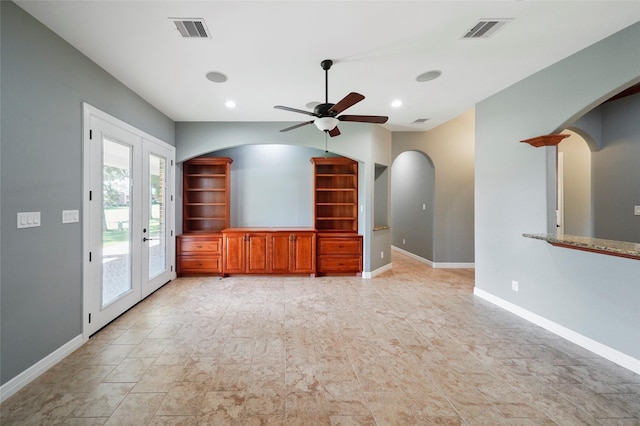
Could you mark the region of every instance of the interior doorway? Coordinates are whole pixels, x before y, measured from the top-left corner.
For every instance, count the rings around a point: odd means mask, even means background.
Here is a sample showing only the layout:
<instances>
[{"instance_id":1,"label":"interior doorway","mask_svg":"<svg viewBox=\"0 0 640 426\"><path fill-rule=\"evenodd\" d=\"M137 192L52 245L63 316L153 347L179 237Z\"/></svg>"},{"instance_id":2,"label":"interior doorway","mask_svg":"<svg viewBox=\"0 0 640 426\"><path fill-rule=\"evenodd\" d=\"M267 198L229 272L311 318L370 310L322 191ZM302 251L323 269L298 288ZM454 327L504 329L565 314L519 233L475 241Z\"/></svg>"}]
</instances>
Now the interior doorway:
<instances>
[{"instance_id":1,"label":"interior doorway","mask_svg":"<svg viewBox=\"0 0 640 426\"><path fill-rule=\"evenodd\" d=\"M435 168L430 158L424 153L417 151L407 151L400 154L393 162L391 172L391 217L392 245L397 248L424 260L435 262L434 245L435 180Z\"/></svg>"}]
</instances>

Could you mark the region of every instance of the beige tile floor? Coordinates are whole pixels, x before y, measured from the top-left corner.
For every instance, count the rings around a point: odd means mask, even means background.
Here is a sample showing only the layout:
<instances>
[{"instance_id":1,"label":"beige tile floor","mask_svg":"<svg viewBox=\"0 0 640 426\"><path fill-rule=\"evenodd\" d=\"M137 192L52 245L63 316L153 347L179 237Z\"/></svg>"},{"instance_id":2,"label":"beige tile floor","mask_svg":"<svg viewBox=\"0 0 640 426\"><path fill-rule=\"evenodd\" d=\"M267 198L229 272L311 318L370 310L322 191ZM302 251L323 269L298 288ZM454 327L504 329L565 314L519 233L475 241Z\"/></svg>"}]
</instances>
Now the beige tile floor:
<instances>
[{"instance_id":1,"label":"beige tile floor","mask_svg":"<svg viewBox=\"0 0 640 426\"><path fill-rule=\"evenodd\" d=\"M368 281L353 277L276 277L184 278L173 281L105 328L82 347L1 405L0 424L127 425L261 425L444 425L640 425L640 377L473 296L473 271L433 269L400 254L393 253L393 270Z\"/></svg>"}]
</instances>

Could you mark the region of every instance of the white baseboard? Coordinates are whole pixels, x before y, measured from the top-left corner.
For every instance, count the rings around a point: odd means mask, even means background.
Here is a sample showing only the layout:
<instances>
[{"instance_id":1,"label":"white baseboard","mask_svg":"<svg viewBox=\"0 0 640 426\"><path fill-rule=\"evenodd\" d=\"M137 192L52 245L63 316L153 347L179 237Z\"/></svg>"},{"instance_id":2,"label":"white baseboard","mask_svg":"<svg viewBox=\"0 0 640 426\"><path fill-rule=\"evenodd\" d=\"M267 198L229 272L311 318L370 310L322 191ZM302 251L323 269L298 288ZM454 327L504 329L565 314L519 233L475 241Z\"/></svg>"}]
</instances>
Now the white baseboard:
<instances>
[{"instance_id":1,"label":"white baseboard","mask_svg":"<svg viewBox=\"0 0 640 426\"><path fill-rule=\"evenodd\" d=\"M438 262L433 264L435 269L436 268L440 268L444 269L448 268L453 269L475 269L475 263L455 262Z\"/></svg>"},{"instance_id":2,"label":"white baseboard","mask_svg":"<svg viewBox=\"0 0 640 426\"><path fill-rule=\"evenodd\" d=\"M425 258L419 256L415 254L402 249L398 247L391 245L391 249L409 257L422 263L424 263L432 267L435 265L432 261Z\"/></svg>"},{"instance_id":3,"label":"white baseboard","mask_svg":"<svg viewBox=\"0 0 640 426\"><path fill-rule=\"evenodd\" d=\"M387 271L392 269L392 263L383 266L371 272L363 272L362 278L366 279L370 279Z\"/></svg>"},{"instance_id":4,"label":"white baseboard","mask_svg":"<svg viewBox=\"0 0 640 426\"><path fill-rule=\"evenodd\" d=\"M512 313L557 335L590 351L631 371L640 375L640 360L632 357L576 332L536 314L478 288L474 287L474 295L479 297Z\"/></svg>"},{"instance_id":5,"label":"white baseboard","mask_svg":"<svg viewBox=\"0 0 640 426\"><path fill-rule=\"evenodd\" d=\"M0 404L37 378L64 358L80 347L84 342L83 336L79 335L74 338L44 358L1 386L0 387Z\"/></svg>"},{"instance_id":6,"label":"white baseboard","mask_svg":"<svg viewBox=\"0 0 640 426\"><path fill-rule=\"evenodd\" d=\"M421 257L410 252L404 250L395 246L391 246L392 250L397 251L422 263L424 263L434 268L439 268L444 269L448 268L455 269L471 269L475 268L475 263L453 262L434 262L428 259Z\"/></svg>"}]
</instances>

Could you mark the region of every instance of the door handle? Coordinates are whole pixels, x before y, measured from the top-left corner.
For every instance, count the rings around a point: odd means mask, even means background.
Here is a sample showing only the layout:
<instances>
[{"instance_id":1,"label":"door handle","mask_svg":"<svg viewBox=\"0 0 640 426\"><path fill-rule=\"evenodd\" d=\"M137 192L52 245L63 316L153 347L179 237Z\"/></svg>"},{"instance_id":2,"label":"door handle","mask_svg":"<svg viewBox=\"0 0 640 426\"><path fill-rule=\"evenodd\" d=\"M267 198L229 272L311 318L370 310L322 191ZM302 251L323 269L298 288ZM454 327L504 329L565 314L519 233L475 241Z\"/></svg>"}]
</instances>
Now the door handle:
<instances>
[{"instance_id":1,"label":"door handle","mask_svg":"<svg viewBox=\"0 0 640 426\"><path fill-rule=\"evenodd\" d=\"M154 240L158 240L155 238L149 238L143 237L143 242Z\"/></svg>"}]
</instances>

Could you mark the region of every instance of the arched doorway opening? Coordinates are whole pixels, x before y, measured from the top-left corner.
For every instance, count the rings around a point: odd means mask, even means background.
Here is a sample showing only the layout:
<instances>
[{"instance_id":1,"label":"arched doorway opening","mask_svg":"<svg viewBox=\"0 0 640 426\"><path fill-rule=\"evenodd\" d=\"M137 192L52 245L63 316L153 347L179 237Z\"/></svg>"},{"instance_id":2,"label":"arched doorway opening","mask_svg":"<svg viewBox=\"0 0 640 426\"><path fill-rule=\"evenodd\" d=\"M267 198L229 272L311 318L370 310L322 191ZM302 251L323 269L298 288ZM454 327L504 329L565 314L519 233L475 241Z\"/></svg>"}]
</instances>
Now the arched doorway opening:
<instances>
[{"instance_id":1,"label":"arched doorway opening","mask_svg":"<svg viewBox=\"0 0 640 426\"><path fill-rule=\"evenodd\" d=\"M591 150L586 140L579 133L567 129L561 133L571 135L558 145L558 171L557 184L558 204L557 219L558 233L591 237L593 236L592 198L591 165Z\"/></svg>"},{"instance_id":2,"label":"arched doorway opening","mask_svg":"<svg viewBox=\"0 0 640 426\"><path fill-rule=\"evenodd\" d=\"M393 162L391 174L391 214L392 246L424 259L434 261L434 226L435 168L432 159L421 151L407 151L400 154Z\"/></svg>"}]
</instances>

